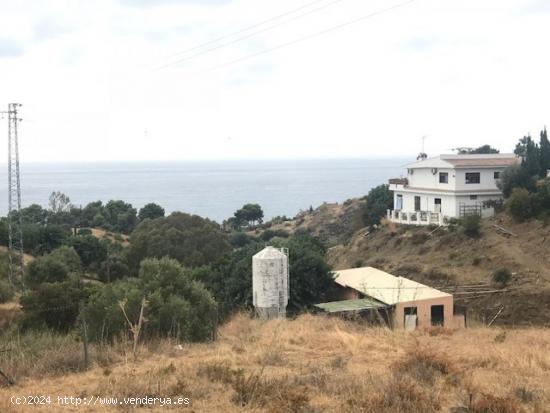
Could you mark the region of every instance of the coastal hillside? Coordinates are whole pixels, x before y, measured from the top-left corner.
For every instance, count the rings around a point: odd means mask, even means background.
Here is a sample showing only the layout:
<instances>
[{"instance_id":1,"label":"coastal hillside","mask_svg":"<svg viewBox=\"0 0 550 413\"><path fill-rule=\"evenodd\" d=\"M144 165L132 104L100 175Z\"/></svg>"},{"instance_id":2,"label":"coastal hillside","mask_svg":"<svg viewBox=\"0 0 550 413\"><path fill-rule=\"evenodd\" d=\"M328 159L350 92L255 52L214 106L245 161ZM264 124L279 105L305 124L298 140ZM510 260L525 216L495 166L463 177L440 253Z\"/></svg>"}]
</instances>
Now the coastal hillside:
<instances>
[{"instance_id":1,"label":"coastal hillside","mask_svg":"<svg viewBox=\"0 0 550 413\"><path fill-rule=\"evenodd\" d=\"M370 230L362 225L361 214L365 200L354 199L342 204L326 204L309 213L297 216L294 220L273 227L308 231L325 238L328 246L327 259L335 270L365 266L372 266L454 293L456 304L468 306L471 321L488 322L498 313L495 324L518 325L550 325L550 254L550 225L535 219L522 223L517 223L503 212L492 218L482 220L479 237L468 237L459 229L401 226L383 222L379 228ZM507 286L495 285L492 279L495 272L504 269L512 274ZM332 231L336 228L346 228L338 237ZM499 230L496 225L513 233L508 234Z\"/></svg>"},{"instance_id":2,"label":"coastal hillside","mask_svg":"<svg viewBox=\"0 0 550 413\"><path fill-rule=\"evenodd\" d=\"M277 220L269 226L269 229L276 231L284 231L293 235L296 231L306 231L320 238L329 247L341 244L346 244L363 225L362 213L366 201L364 199L354 198L341 203L324 203L315 209L300 212L293 220Z\"/></svg>"},{"instance_id":3,"label":"coastal hillside","mask_svg":"<svg viewBox=\"0 0 550 413\"><path fill-rule=\"evenodd\" d=\"M370 327L333 318L305 315L293 320L278 320L263 322L243 314L236 316L221 328L216 343L177 345L170 341L155 342L141 348L136 363L123 350L123 345L107 350L93 347L92 354L100 362L87 372L60 373L55 378L41 372L54 370L56 359L65 369L67 360L78 359L79 346L75 344L66 348L63 355L55 352L56 358L38 360L30 378L21 381L17 387L0 389L0 411L8 413L53 411L51 406L13 406L9 401L11 396L38 394L72 395L82 397L116 398L118 406L86 406L85 411L110 412L133 411L133 407L124 405L124 397L141 396L190 398L189 412L353 412L426 413L443 411L479 413L486 412L508 412L512 413L543 412L550 403L550 358L546 350L550 344L550 331L530 328L513 330L478 328L453 331L432 330L410 333ZM149 406L148 412L181 411L181 406ZM68 411L78 411L73 405Z\"/></svg>"}]
</instances>

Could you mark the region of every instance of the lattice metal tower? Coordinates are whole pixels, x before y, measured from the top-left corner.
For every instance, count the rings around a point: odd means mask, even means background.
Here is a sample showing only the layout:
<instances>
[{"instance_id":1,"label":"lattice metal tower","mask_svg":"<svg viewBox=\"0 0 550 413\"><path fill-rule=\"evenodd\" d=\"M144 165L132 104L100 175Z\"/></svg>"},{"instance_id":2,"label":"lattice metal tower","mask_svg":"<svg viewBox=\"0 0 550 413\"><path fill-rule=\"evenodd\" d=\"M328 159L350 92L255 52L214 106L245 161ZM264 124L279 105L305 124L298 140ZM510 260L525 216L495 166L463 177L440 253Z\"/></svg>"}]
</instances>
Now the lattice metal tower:
<instances>
[{"instance_id":1,"label":"lattice metal tower","mask_svg":"<svg viewBox=\"0 0 550 413\"><path fill-rule=\"evenodd\" d=\"M11 103L8 107L8 207L9 261L9 280L12 285L16 285L23 286L23 272L24 268L23 253L23 242L22 227L21 204L20 170L19 163L18 134L18 124L21 120L18 116L18 108L22 105L17 103Z\"/></svg>"}]
</instances>

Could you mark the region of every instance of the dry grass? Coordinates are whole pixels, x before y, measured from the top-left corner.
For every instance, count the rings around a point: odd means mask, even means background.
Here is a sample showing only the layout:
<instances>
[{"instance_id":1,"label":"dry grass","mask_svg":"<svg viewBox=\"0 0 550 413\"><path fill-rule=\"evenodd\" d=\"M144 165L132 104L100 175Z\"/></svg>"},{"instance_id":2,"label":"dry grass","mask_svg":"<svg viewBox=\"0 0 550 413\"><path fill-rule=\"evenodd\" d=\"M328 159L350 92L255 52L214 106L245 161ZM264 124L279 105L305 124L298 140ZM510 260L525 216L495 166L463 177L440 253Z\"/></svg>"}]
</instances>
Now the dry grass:
<instances>
[{"instance_id":1,"label":"dry grass","mask_svg":"<svg viewBox=\"0 0 550 413\"><path fill-rule=\"evenodd\" d=\"M246 315L238 315L220 329L217 343L178 346L166 341L143 347L136 363L126 356L121 345L115 362L98 365L86 372L58 372L58 377L22 379L14 387L0 389L0 411L5 413L54 411L46 409L10 406L8 396L36 394L87 396L176 396L189 397L193 403L185 411L230 413L235 412L417 412L456 411L482 413L501 412L543 412L545 407L550 405L550 329L530 329L506 330L506 340L495 343L495 336L501 331L487 328L459 330L451 334L432 334L428 331L410 333L367 327L338 319L305 315L293 321L279 320L267 322L251 319ZM108 412L131 411L120 407L82 408L72 411L95 411ZM158 412L178 409L156 407L148 410Z\"/></svg>"}]
</instances>

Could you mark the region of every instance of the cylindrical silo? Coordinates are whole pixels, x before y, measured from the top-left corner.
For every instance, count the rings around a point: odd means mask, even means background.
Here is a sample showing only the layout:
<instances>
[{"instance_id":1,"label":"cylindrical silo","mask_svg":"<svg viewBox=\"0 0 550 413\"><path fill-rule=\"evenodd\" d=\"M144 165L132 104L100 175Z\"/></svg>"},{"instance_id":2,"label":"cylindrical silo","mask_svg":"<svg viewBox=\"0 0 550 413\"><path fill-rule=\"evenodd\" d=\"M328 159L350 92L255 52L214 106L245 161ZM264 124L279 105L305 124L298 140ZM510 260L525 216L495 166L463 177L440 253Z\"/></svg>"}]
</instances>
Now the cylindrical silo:
<instances>
[{"instance_id":1,"label":"cylindrical silo","mask_svg":"<svg viewBox=\"0 0 550 413\"><path fill-rule=\"evenodd\" d=\"M253 256L252 262L253 282L253 304L257 313L261 318L268 319L280 317L285 317L289 296L289 278L288 255L286 250L268 246Z\"/></svg>"}]
</instances>

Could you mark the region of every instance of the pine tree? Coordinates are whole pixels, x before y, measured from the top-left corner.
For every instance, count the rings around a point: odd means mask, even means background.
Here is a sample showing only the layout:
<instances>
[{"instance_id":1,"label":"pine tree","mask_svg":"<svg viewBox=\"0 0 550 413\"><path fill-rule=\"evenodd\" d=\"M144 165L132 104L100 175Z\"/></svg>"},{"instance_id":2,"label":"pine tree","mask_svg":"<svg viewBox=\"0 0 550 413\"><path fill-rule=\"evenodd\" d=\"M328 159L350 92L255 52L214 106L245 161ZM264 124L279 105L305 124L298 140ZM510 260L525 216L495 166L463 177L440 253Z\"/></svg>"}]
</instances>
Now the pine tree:
<instances>
[{"instance_id":1,"label":"pine tree","mask_svg":"<svg viewBox=\"0 0 550 413\"><path fill-rule=\"evenodd\" d=\"M516 146L514 153L522 158L522 169L527 177L539 176L540 170L540 161L539 148L537 144L533 141L529 134L521 139Z\"/></svg>"},{"instance_id":2,"label":"pine tree","mask_svg":"<svg viewBox=\"0 0 550 413\"><path fill-rule=\"evenodd\" d=\"M550 169L550 141L548 140L547 131L545 127L544 129L540 134L540 142L539 146L540 156L540 176L543 178L547 176L547 173Z\"/></svg>"}]
</instances>

